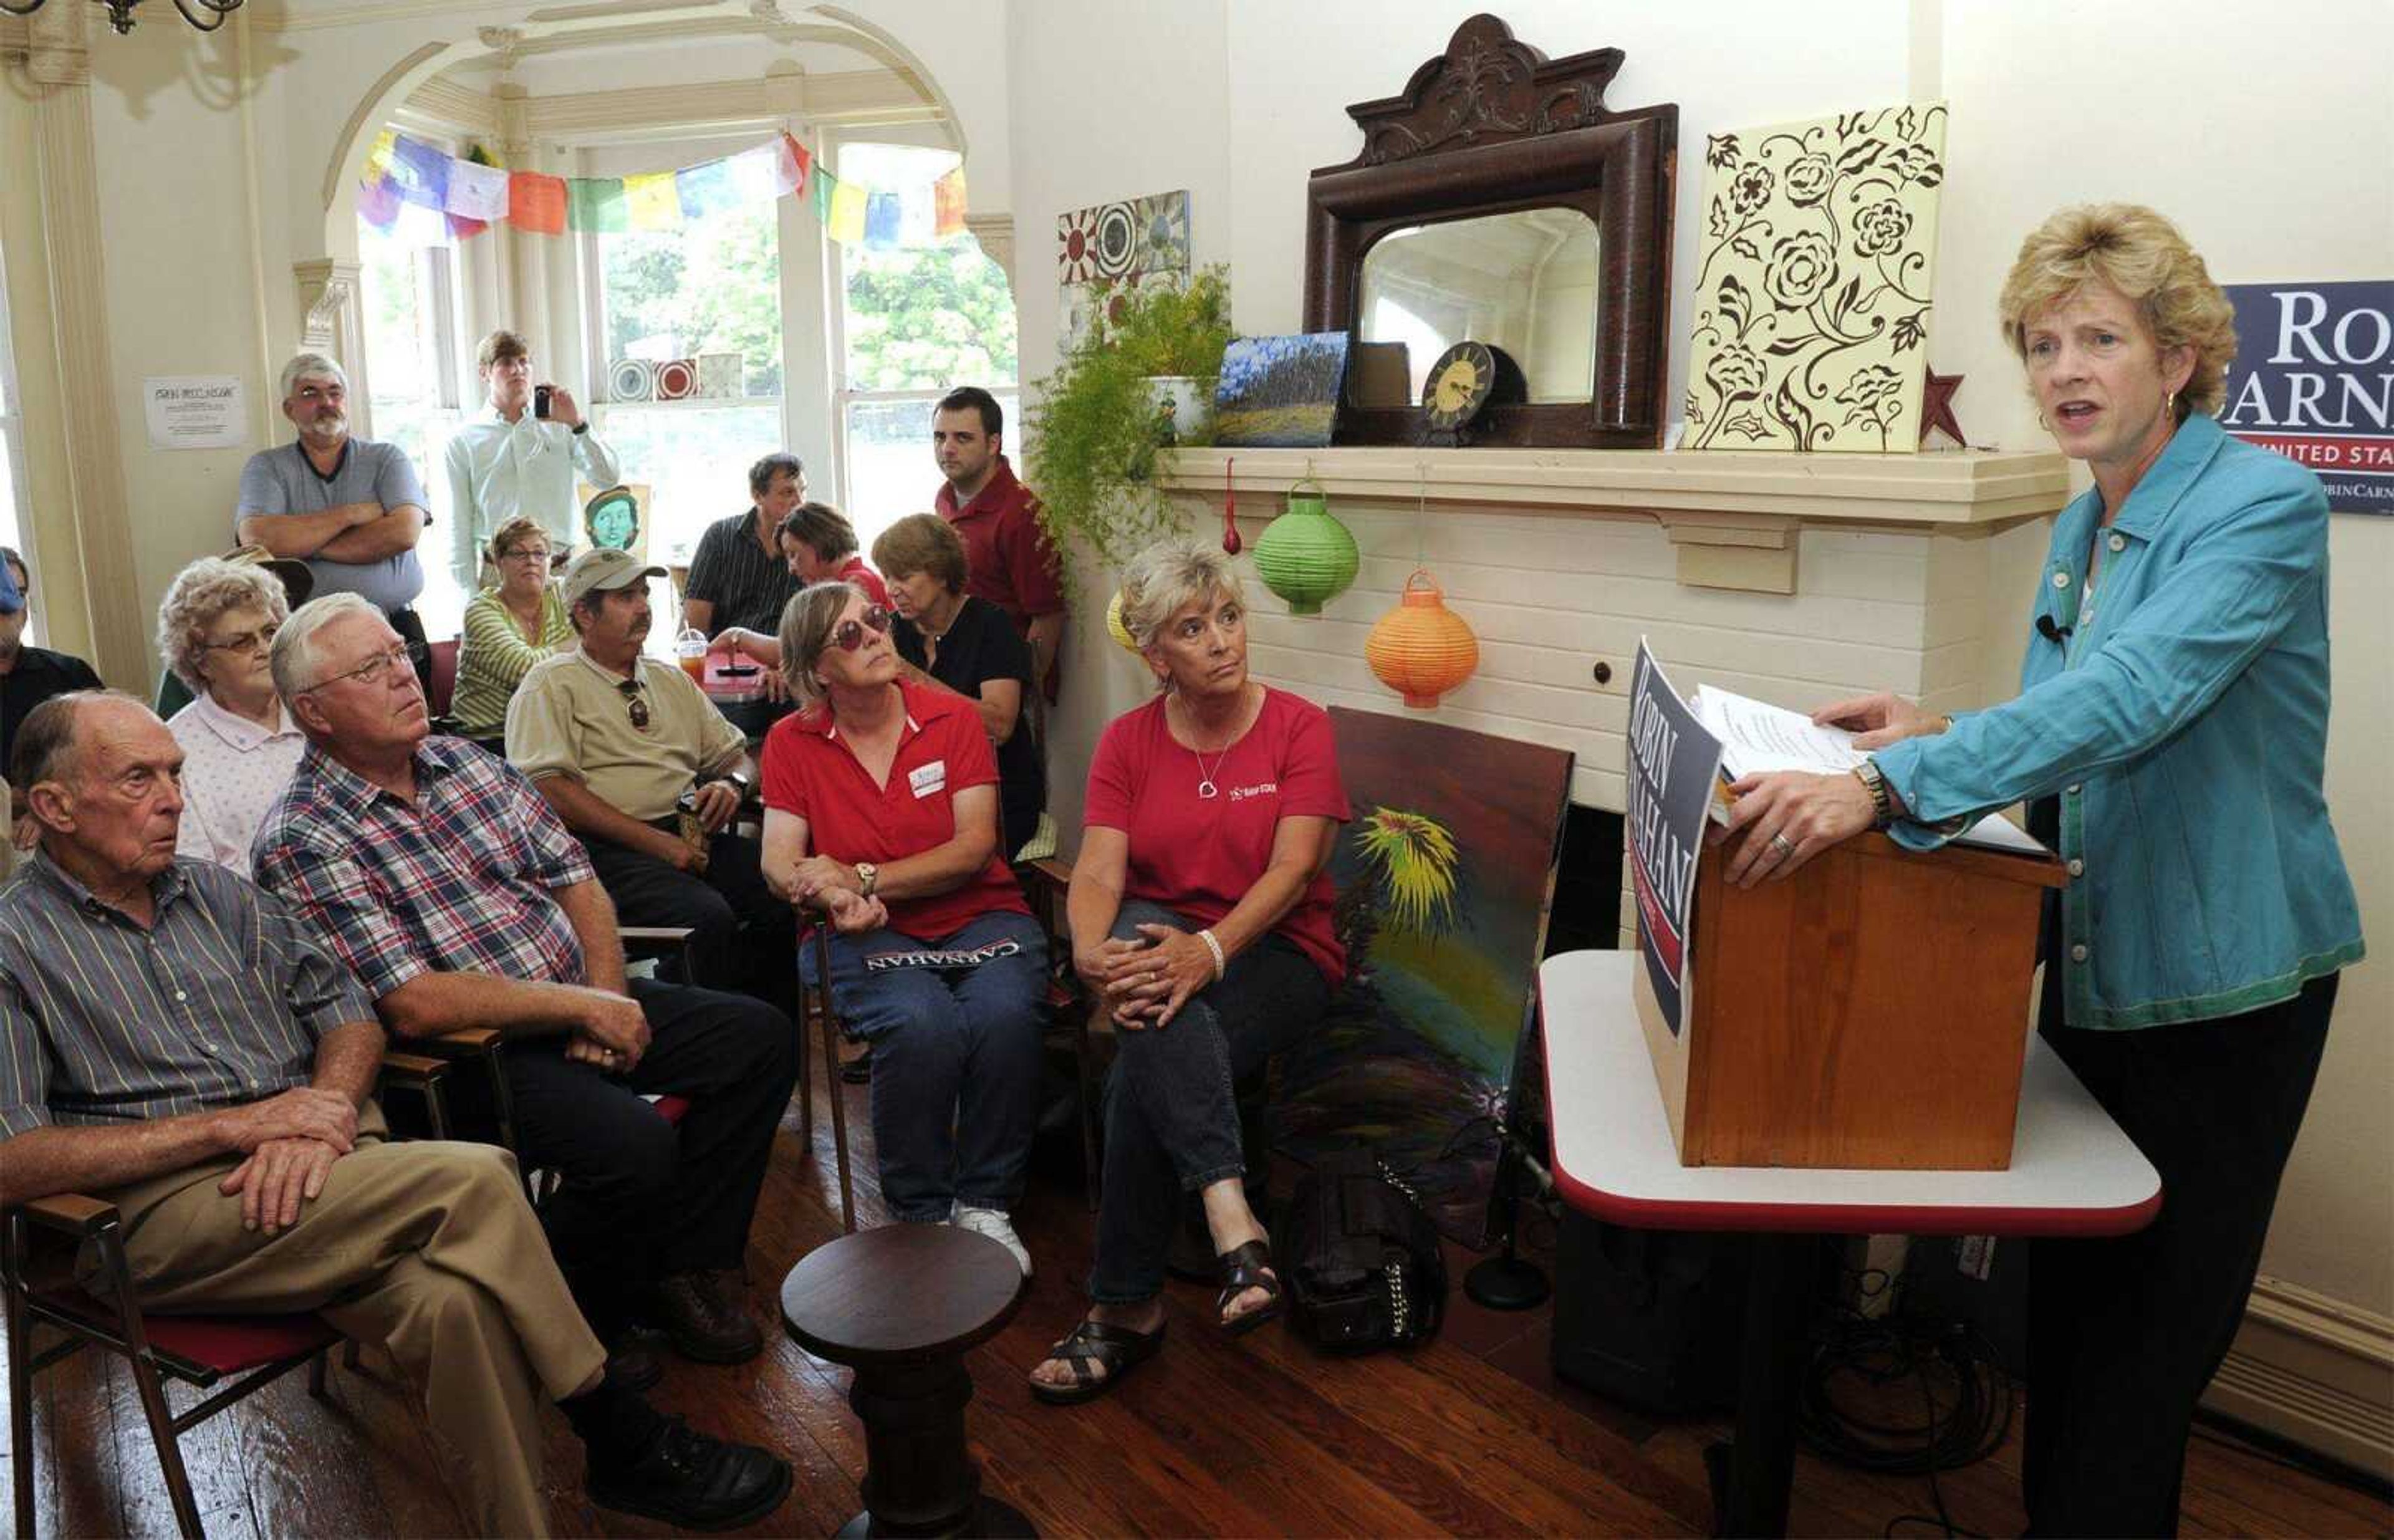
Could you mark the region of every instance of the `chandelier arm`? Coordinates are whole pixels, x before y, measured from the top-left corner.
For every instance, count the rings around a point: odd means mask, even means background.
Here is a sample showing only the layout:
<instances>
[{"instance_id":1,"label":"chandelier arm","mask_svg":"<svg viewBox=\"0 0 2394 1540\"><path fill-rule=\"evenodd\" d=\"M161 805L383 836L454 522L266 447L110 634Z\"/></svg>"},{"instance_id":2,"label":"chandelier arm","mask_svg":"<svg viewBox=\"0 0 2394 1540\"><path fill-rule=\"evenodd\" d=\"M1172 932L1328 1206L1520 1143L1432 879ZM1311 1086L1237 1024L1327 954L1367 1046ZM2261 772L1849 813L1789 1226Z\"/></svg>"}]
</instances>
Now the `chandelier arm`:
<instances>
[{"instance_id":1,"label":"chandelier arm","mask_svg":"<svg viewBox=\"0 0 2394 1540\"><path fill-rule=\"evenodd\" d=\"M21 3L18 0L0 0L0 14L27 18L43 7L46 0L31 0L27 3Z\"/></svg>"},{"instance_id":2,"label":"chandelier arm","mask_svg":"<svg viewBox=\"0 0 2394 1540\"><path fill-rule=\"evenodd\" d=\"M193 8L194 0L175 0L176 7L188 23L202 33L213 33L221 29L230 14L239 8L243 0L195 0L213 20L204 20Z\"/></svg>"}]
</instances>

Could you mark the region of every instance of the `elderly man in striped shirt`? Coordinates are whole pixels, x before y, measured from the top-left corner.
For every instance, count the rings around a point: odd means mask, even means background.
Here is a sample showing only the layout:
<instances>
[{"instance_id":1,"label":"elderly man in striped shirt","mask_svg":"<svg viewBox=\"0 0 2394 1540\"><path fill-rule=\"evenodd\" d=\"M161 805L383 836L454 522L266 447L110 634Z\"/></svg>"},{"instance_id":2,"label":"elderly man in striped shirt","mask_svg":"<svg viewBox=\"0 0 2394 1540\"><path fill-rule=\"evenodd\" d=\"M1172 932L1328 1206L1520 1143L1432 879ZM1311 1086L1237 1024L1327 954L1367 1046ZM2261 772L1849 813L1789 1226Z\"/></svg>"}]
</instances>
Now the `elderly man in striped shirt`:
<instances>
[{"instance_id":1,"label":"elderly man in striped shirt","mask_svg":"<svg viewBox=\"0 0 2394 1540\"><path fill-rule=\"evenodd\" d=\"M537 1394L555 1399L588 1448L592 1501L700 1529L751 1523L779 1506L791 1485L789 1467L770 1454L697 1434L604 1375L605 1352L574 1307L503 1151L450 1142L388 1143L371 1091L384 1040L366 995L285 906L220 866L176 856L182 749L153 714L128 695L84 691L46 702L22 724L10 768L41 833L41 848L0 890L0 1204L86 1191L124 1212L126 1256L150 1310L224 1312L315 1310L347 1336L386 1346L423 1398L430 1429L468 1518L487 1533L547 1533Z\"/></svg>"}]
</instances>

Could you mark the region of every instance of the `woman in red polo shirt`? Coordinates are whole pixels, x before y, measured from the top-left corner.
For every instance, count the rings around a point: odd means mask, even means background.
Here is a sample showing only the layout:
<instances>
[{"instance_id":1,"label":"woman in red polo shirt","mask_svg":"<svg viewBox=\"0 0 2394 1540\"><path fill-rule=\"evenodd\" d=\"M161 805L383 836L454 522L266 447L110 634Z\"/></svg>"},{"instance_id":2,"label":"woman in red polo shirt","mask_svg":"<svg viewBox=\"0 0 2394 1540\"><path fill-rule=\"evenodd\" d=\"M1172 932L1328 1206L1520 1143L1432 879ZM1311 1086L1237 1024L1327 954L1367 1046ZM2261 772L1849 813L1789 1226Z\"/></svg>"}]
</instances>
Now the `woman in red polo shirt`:
<instances>
[{"instance_id":1,"label":"woman in red polo shirt","mask_svg":"<svg viewBox=\"0 0 2394 1540\"><path fill-rule=\"evenodd\" d=\"M1085 834L1067 902L1077 971L1112 1008L1119 1047L1109 1094L1098 1231L1088 1316L1032 1372L1032 1390L1044 1401L1072 1403L1101 1394L1162 1344L1164 1257L1187 1191L1199 1192L1221 1269L1220 1325L1238 1335L1278 1314L1281 1288L1265 1233L1246 1202L1233 1084L1322 1018L1346 967L1332 925L1333 888L1324 872L1338 824L1348 817L1327 715L1311 702L1247 678L1243 602L1235 568L1217 547L1175 542L1149 549L1133 562L1124 586L1123 618L1163 689L1158 698L1109 724L1089 770Z\"/></svg>"},{"instance_id":2,"label":"woman in red polo shirt","mask_svg":"<svg viewBox=\"0 0 2394 1540\"><path fill-rule=\"evenodd\" d=\"M1020 1194L1035 1114L1046 954L1043 937L998 849L998 772L975 704L949 691L901 682L887 611L853 585L835 581L805 587L783 609L779 638L786 685L802 708L770 730L763 753L764 875L778 894L832 918L832 985L846 1026L873 1044L872 1110L883 1196L901 1221L953 1222L1004 1243L1029 1274L1032 1264L1007 1217ZM812 986L817 958L804 949L800 974Z\"/></svg>"}]
</instances>

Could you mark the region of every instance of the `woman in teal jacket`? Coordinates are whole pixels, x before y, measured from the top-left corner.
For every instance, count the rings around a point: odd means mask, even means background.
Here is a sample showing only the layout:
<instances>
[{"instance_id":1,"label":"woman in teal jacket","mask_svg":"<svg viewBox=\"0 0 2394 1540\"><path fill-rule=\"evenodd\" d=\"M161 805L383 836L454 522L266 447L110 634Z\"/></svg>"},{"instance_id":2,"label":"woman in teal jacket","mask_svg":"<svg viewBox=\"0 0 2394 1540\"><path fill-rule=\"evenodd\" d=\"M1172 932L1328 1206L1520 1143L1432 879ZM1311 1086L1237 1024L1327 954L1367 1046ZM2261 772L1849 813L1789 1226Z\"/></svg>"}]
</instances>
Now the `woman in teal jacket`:
<instances>
[{"instance_id":1,"label":"woman in teal jacket","mask_svg":"<svg viewBox=\"0 0 2394 1540\"><path fill-rule=\"evenodd\" d=\"M2000 299L2004 336L2024 361L2041 418L2065 454L2088 462L2095 484L2059 516L2032 613L2019 695L1994 709L1946 717L1887 694L1834 704L1815 719L1857 730L1875 761L1851 775L1772 774L1739 783L1726 876L1743 885L1783 877L1826 848L1874 825L1913 849L1933 849L1979 816L2025 799L2032 829L2061 853L2070 880L2047 912L2040 1031L2162 1174L2164 1208L2146 1231L2111 1241L2039 1241L2032 1249L2025 1485L2032 1533L2175 1533L2184 1448L2194 1407L2241 1323L2282 1173L2316 1077L2340 968L2362 956L2361 927L2322 791L2329 705L2326 498L2311 471L2227 437L2215 422L2235 342L2230 305L2175 227L2143 207L2102 205L2063 210L2025 242Z\"/></svg>"}]
</instances>

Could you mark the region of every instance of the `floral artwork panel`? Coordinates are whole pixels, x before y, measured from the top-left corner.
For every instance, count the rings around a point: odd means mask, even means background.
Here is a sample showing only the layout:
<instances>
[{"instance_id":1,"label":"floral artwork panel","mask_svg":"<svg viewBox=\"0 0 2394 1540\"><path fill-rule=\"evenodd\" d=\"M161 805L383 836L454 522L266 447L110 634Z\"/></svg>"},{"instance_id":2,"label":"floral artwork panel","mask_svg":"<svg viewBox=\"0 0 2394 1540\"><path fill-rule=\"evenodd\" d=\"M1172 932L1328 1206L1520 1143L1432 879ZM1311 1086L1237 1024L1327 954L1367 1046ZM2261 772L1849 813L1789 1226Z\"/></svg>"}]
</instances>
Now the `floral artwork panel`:
<instances>
[{"instance_id":1,"label":"floral artwork panel","mask_svg":"<svg viewBox=\"0 0 2394 1540\"><path fill-rule=\"evenodd\" d=\"M1138 288L1184 283L1190 270L1190 197L1186 190L1093 205L1062 214L1058 219L1059 352L1067 355L1091 339L1104 337L1109 321L1125 295Z\"/></svg>"},{"instance_id":2,"label":"floral artwork panel","mask_svg":"<svg viewBox=\"0 0 2394 1540\"><path fill-rule=\"evenodd\" d=\"M1711 137L1707 139L1703 238L1697 272L1683 448L1901 453L1917 447L1948 110L1940 102L1889 107Z\"/></svg>"}]
</instances>

